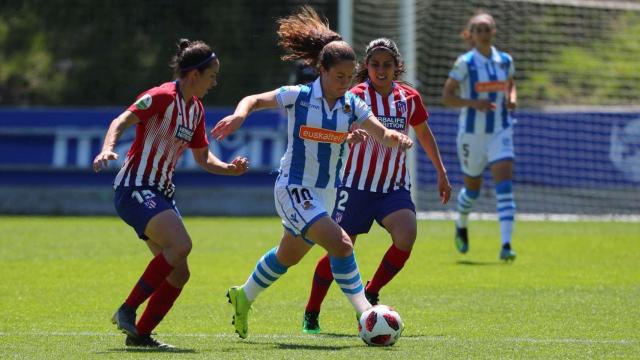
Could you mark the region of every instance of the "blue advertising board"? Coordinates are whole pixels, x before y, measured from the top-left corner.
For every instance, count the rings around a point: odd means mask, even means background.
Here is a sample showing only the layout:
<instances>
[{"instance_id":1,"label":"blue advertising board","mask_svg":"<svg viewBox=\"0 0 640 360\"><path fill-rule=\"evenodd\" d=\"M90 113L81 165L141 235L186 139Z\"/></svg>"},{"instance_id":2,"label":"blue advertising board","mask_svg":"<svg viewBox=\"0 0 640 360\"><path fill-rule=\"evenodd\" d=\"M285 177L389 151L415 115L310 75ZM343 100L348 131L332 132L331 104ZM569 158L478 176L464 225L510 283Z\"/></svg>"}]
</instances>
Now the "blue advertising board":
<instances>
[{"instance_id":1,"label":"blue advertising board","mask_svg":"<svg viewBox=\"0 0 640 360\"><path fill-rule=\"evenodd\" d=\"M517 156L516 176L519 182L533 185L607 188L640 184L640 112L551 112L519 111L516 116L519 122L515 125L515 140ZM108 124L123 110L118 108L64 109L0 109L0 185L106 185L110 183L133 140L134 131L130 129L123 136L117 147L121 159L112 164L110 170L96 175L91 171L91 162L100 149ZM281 110L272 110L253 113L238 132L221 142L210 139L210 150L223 160L228 161L238 155L247 156L251 162L251 173L235 178L209 175L200 170L189 154L183 156L176 169L175 181L178 186L230 184L252 186L273 185L274 173L286 146L286 118ZM452 182L458 184L463 182L456 155L457 112L443 109L431 109L430 125L436 137ZM435 176L423 152L419 151L419 163L426 164L424 171L419 171L418 181L421 185L435 183ZM208 128L233 110L228 108L207 109L206 117Z\"/></svg>"}]
</instances>

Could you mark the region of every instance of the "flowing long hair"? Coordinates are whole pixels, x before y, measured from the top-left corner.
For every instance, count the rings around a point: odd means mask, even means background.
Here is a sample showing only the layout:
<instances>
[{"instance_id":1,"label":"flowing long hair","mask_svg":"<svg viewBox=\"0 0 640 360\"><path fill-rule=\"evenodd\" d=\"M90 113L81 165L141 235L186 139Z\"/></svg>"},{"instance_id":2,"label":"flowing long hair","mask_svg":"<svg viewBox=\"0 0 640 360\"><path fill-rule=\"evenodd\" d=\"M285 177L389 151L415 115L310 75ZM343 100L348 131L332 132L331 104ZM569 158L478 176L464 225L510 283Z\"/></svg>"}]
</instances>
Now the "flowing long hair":
<instances>
[{"instance_id":1,"label":"flowing long hair","mask_svg":"<svg viewBox=\"0 0 640 360\"><path fill-rule=\"evenodd\" d=\"M307 5L300 7L294 14L277 20L279 26L277 33L279 39L278 44L287 52L280 58L284 60L301 60L307 65L317 68L321 66L327 70L339 62L346 60L355 61L355 53L349 44L343 41L341 36L329 28L328 20L321 18L313 8Z\"/></svg>"}]
</instances>

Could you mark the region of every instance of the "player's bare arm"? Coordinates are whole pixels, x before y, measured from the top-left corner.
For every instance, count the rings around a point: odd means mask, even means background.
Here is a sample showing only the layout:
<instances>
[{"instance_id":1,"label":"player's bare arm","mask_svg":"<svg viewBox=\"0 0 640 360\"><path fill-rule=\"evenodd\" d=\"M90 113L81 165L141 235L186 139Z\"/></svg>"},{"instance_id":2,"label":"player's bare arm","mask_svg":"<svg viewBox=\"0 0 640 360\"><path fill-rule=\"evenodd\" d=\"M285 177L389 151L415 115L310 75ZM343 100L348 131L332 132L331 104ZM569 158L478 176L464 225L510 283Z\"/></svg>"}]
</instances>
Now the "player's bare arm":
<instances>
[{"instance_id":1,"label":"player's bare arm","mask_svg":"<svg viewBox=\"0 0 640 360\"><path fill-rule=\"evenodd\" d=\"M511 110L515 110L517 106L517 93L515 81L511 76L508 80L507 89L507 94L506 105L507 109Z\"/></svg>"},{"instance_id":2,"label":"player's bare arm","mask_svg":"<svg viewBox=\"0 0 640 360\"><path fill-rule=\"evenodd\" d=\"M440 199L442 204L446 204L450 198L452 189L448 179L446 170L442 161L436 140L426 121L413 127L417 138L425 152L438 172L438 188Z\"/></svg>"},{"instance_id":3,"label":"player's bare arm","mask_svg":"<svg viewBox=\"0 0 640 360\"><path fill-rule=\"evenodd\" d=\"M244 174L248 170L249 162L246 157L237 157L229 163L222 161L209 151L208 147L198 148L192 149L192 152L194 159L198 165L206 171L214 174L236 176Z\"/></svg>"},{"instance_id":4,"label":"player's bare arm","mask_svg":"<svg viewBox=\"0 0 640 360\"><path fill-rule=\"evenodd\" d=\"M211 135L217 140L221 140L238 129L243 123L251 112L263 109L274 108L278 107L276 96L278 90L274 90L267 92L248 96L242 99L238 104L233 114L226 117L219 121L211 131Z\"/></svg>"},{"instance_id":5,"label":"player's bare arm","mask_svg":"<svg viewBox=\"0 0 640 360\"><path fill-rule=\"evenodd\" d=\"M106 134L101 152L94 158L93 165L94 172L99 172L102 168L106 168L109 161L118 159L118 154L114 152L115 147L117 142L127 128L140 122L140 120L136 115L129 111L125 111L115 119L112 121Z\"/></svg>"}]
</instances>

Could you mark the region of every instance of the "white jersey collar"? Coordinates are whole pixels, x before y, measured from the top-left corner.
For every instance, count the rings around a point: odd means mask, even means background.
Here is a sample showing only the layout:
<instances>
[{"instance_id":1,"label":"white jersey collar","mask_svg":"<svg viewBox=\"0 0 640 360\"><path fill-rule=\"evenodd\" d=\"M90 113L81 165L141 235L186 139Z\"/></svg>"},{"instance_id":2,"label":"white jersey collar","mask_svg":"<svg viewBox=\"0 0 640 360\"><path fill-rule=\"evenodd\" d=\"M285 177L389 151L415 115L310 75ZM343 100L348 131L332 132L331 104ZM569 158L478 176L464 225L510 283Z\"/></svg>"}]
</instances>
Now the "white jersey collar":
<instances>
[{"instance_id":1,"label":"white jersey collar","mask_svg":"<svg viewBox=\"0 0 640 360\"><path fill-rule=\"evenodd\" d=\"M477 48L473 48L473 52L477 59L478 59L482 62L486 62L490 60L499 64L502 60L496 48L492 46L491 49L491 54L489 58L485 57L482 53L479 52Z\"/></svg>"}]
</instances>

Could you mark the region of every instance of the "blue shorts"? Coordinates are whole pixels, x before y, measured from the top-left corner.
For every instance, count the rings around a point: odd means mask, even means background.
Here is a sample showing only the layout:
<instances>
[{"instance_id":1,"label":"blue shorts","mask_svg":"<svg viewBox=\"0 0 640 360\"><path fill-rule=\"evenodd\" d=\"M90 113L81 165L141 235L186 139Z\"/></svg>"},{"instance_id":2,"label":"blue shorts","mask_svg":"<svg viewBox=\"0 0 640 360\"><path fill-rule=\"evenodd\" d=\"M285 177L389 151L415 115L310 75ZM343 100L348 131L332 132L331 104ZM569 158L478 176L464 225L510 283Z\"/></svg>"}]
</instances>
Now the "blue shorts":
<instances>
[{"instance_id":1,"label":"blue shorts","mask_svg":"<svg viewBox=\"0 0 640 360\"><path fill-rule=\"evenodd\" d=\"M368 233L372 225L374 220L383 227L382 221L385 217L394 212L403 209L409 209L415 213L415 206L411 199L410 192L405 189L400 189L387 193L381 193L344 187L339 188L333 215L333 219L350 235L354 235Z\"/></svg>"},{"instance_id":2,"label":"blue shorts","mask_svg":"<svg viewBox=\"0 0 640 360\"><path fill-rule=\"evenodd\" d=\"M161 194L159 191L151 187L126 187L120 186L115 189L114 200L115 209L120 217L129 225L134 228L139 238L143 240L149 239L144 232L149 221L156 215L168 209L173 209L180 217L180 214L173 199Z\"/></svg>"}]
</instances>

